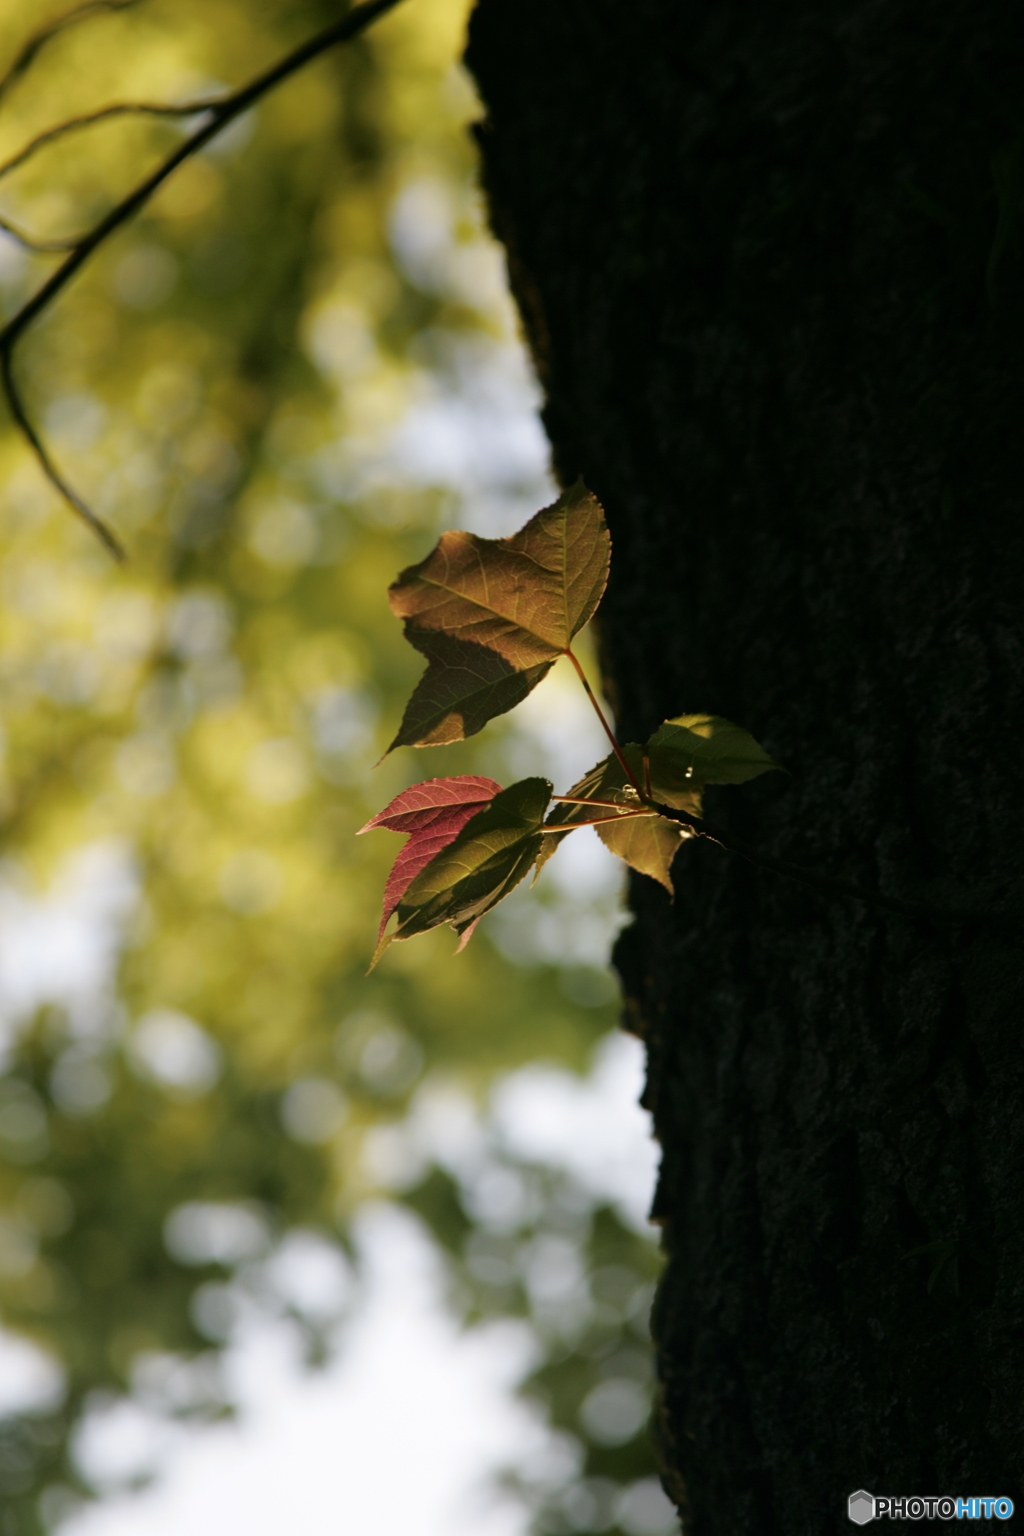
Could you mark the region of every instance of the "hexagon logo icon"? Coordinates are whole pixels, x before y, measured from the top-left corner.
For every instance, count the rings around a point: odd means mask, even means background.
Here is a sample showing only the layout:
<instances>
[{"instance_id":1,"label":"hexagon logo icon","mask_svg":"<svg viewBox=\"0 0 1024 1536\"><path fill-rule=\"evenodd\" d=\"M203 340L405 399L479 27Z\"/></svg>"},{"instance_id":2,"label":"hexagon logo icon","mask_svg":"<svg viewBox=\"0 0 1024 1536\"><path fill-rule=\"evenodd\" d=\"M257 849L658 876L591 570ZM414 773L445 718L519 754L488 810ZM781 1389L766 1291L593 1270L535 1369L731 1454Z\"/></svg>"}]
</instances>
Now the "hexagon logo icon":
<instances>
[{"instance_id":1,"label":"hexagon logo icon","mask_svg":"<svg viewBox=\"0 0 1024 1536\"><path fill-rule=\"evenodd\" d=\"M875 1518L875 1503L873 1495L863 1489L849 1495L848 1506L848 1517L851 1522L860 1525L866 1524Z\"/></svg>"}]
</instances>

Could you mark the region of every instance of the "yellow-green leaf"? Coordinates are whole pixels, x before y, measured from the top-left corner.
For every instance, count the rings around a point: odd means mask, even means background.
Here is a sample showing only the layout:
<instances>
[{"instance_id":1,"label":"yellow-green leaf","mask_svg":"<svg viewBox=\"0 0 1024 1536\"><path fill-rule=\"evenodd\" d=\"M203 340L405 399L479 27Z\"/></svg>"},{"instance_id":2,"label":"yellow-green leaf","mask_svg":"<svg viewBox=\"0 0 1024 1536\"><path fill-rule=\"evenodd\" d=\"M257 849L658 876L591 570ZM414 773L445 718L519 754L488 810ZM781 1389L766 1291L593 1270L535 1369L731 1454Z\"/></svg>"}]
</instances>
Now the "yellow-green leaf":
<instances>
[{"instance_id":1,"label":"yellow-green leaf","mask_svg":"<svg viewBox=\"0 0 1024 1536\"><path fill-rule=\"evenodd\" d=\"M478 731L487 720L511 708L532 689L595 611L606 586L611 545L601 506L580 480L554 504L535 515L519 532L505 539L485 539L466 532L445 532L427 559L403 571L388 592L392 611L405 621L405 636L431 665L414 693L393 746L455 741ZM453 681L442 675L453 669L461 675Z\"/></svg>"},{"instance_id":2,"label":"yellow-green leaf","mask_svg":"<svg viewBox=\"0 0 1024 1536\"><path fill-rule=\"evenodd\" d=\"M669 868L680 843L689 835L688 830L645 806L614 752L587 773L552 810L545 823L546 829L564 826L565 832L544 831L544 845L537 859L538 873L563 838L576 826L592 824L607 847L629 865L659 881L672 891ZM643 749L634 742L623 747L623 755L637 783L643 787ZM699 816L699 794L691 794L686 809Z\"/></svg>"},{"instance_id":3,"label":"yellow-green leaf","mask_svg":"<svg viewBox=\"0 0 1024 1536\"><path fill-rule=\"evenodd\" d=\"M617 821L598 824L595 830L606 847L634 869L657 880L672 894L673 888L670 873L670 866L682 842L693 835L689 829L655 813L624 818Z\"/></svg>"},{"instance_id":4,"label":"yellow-green leaf","mask_svg":"<svg viewBox=\"0 0 1024 1536\"><path fill-rule=\"evenodd\" d=\"M700 810L693 811L689 799L700 792L707 784L740 784L779 767L747 731L724 718L703 714L693 714L666 720L650 738L646 748L648 758L652 795L655 800L700 815Z\"/></svg>"}]
</instances>

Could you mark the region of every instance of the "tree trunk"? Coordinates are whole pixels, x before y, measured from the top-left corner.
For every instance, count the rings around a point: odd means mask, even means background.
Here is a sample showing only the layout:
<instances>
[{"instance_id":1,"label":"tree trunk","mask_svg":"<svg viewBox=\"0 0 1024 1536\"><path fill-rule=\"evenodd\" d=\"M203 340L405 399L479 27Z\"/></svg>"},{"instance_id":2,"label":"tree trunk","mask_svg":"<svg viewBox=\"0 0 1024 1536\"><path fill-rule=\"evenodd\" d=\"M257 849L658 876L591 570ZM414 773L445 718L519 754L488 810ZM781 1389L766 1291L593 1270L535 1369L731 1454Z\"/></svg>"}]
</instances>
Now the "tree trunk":
<instances>
[{"instance_id":1,"label":"tree trunk","mask_svg":"<svg viewBox=\"0 0 1024 1536\"><path fill-rule=\"evenodd\" d=\"M707 823L820 873L932 907L1020 911L1024 847L1019 743L1024 739L1022 267L1024 220L1024 33L1019 10L997 0L797 0L753 6L740 0L479 0L467 54L487 107L480 138L491 210L547 397L546 421L561 479L581 473L606 505L615 552L600 628L608 687L625 740L642 740L665 716L705 709L747 726L790 772L708 794ZM669 1260L655 1315L666 1482L693 1536L845 1530L847 1494L1021 1496L1024 1465L1024 1240L1022 1221L1024 963L1013 928L904 918L758 869L706 843L684 846L675 863L676 902L642 876L631 884L635 921L616 950L632 1020L649 1045L648 1100L665 1156L655 1205Z\"/></svg>"}]
</instances>

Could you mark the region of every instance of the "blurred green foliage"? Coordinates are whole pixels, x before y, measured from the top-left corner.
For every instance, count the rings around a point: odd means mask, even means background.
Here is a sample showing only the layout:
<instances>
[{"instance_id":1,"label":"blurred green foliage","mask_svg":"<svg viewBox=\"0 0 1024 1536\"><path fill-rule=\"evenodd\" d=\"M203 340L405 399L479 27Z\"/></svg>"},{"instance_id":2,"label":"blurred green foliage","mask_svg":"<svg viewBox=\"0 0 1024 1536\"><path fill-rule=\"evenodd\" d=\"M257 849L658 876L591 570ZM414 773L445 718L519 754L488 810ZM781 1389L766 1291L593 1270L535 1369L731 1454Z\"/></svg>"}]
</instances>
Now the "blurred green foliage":
<instances>
[{"instance_id":1,"label":"blurred green foliage","mask_svg":"<svg viewBox=\"0 0 1024 1536\"><path fill-rule=\"evenodd\" d=\"M300 1226L343 1242L348 1214L383 1184L367 1142L399 1121L419 1082L445 1076L481 1096L496 1075L540 1056L579 1069L616 1014L585 965L568 987L552 962L512 963L484 929L456 962L447 933L395 948L369 978L378 903L394 841L352 835L394 792L426 773L523 771L514 720L428 758L400 752L371 774L419 669L386 605L385 588L461 511L443 475L388 476L386 443L440 368L515 345L498 253L483 231L467 125L478 109L458 65L466 0L417 0L300 75L181 171L131 226L111 241L26 340L18 363L29 400L63 468L129 548L121 570L58 501L13 429L0 438L0 811L7 948L0 1013L7 1043L0 1088L0 1303L5 1327L31 1336L61 1361L68 1387L61 1405L0 1423L0 1532L12 1536L43 1530L62 1506L45 1489L86 1490L68 1435L96 1393L126 1393L142 1360L208 1356L225 1335L210 1304L242 1250L197 1257L167 1244L168 1218L188 1202L229 1202L274 1238ZM541 1530L619 1530L611 1512L618 1484L651 1477L654 1459L642 1426L614 1444L592 1403L601 1382L632 1380L646 1394L645 1311L656 1264L650 1241L544 1168L519 1170L537 1195L516 1228L493 1233L449 1175L436 1168L403 1195L451 1254L467 1315L531 1315L547 1353L528 1387L586 1450L576 1477L560 1490L525 1489ZM243 80L337 14L333 6L289 0L150 0L84 21L49 44L0 109L0 157L62 118L119 99L183 99ZM175 143L178 125L119 118L57 142L0 183L0 213L42 238L81 230ZM77 901L116 961L114 983L61 989L58 951L51 992L21 994L18 916L49 892ZM590 1273L570 1319L548 1316L523 1278L542 1243L572 1242ZM8 316L53 265L0 237L0 296ZM59 7L50 0L8 0L0 17L0 69ZM225 1410L213 1374L179 1411L213 1415ZM511 472L509 529L541 503Z\"/></svg>"}]
</instances>

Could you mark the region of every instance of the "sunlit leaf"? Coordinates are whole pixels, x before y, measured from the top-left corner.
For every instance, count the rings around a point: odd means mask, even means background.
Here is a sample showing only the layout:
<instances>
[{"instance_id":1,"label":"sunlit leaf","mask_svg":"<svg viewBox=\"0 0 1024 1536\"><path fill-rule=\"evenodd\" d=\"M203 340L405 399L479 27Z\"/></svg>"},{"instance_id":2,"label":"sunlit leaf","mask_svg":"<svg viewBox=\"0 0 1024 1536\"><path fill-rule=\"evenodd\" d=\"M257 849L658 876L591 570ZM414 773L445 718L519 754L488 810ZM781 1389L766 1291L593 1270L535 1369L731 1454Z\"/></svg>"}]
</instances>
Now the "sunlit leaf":
<instances>
[{"instance_id":1,"label":"sunlit leaf","mask_svg":"<svg viewBox=\"0 0 1024 1536\"><path fill-rule=\"evenodd\" d=\"M656 879L672 891L669 868L680 843L689 835L689 830L651 810L647 811L614 752L587 773L551 811L545 827L566 826L563 834L547 831L537 865L539 870L574 826L593 824L604 845L633 868ZM643 749L636 744L627 744L622 752L638 784L643 785ZM698 808L691 814L699 814L699 795L695 796Z\"/></svg>"},{"instance_id":2,"label":"sunlit leaf","mask_svg":"<svg viewBox=\"0 0 1024 1536\"><path fill-rule=\"evenodd\" d=\"M670 866L682 842L693 835L690 830L658 814L626 817L614 822L601 823L596 828L599 837L608 849L637 871L657 880L671 893L673 889L670 873Z\"/></svg>"},{"instance_id":3,"label":"sunlit leaf","mask_svg":"<svg viewBox=\"0 0 1024 1536\"><path fill-rule=\"evenodd\" d=\"M487 539L459 531L446 532L427 558L402 572L388 592L393 613L405 620L405 636L431 663L407 708L400 730L392 745L423 745L458 740L476 732L491 718L510 709L533 688L595 611L607 583L610 543L601 506L580 480L554 504L538 513L517 533L505 539Z\"/></svg>"},{"instance_id":4,"label":"sunlit leaf","mask_svg":"<svg viewBox=\"0 0 1024 1536\"><path fill-rule=\"evenodd\" d=\"M543 839L540 831L553 788L548 780L531 777L515 784L498 794L469 820L456 838L426 865L404 893L397 907L398 922L394 933L380 940L374 963L392 939L406 939L449 922L461 935L521 880L539 852Z\"/></svg>"},{"instance_id":5,"label":"sunlit leaf","mask_svg":"<svg viewBox=\"0 0 1024 1536\"><path fill-rule=\"evenodd\" d=\"M709 784L741 784L779 766L746 730L720 717L702 714L680 716L663 722L647 743L653 798L674 807L691 810L686 798Z\"/></svg>"},{"instance_id":6,"label":"sunlit leaf","mask_svg":"<svg viewBox=\"0 0 1024 1536\"><path fill-rule=\"evenodd\" d=\"M501 791L501 784L484 776L464 775L455 777L429 780L412 786L401 793L360 829L360 833L380 828L408 834L409 839L395 861L386 884L378 936L379 943L389 919L409 885L440 851L454 840L472 817Z\"/></svg>"}]
</instances>

